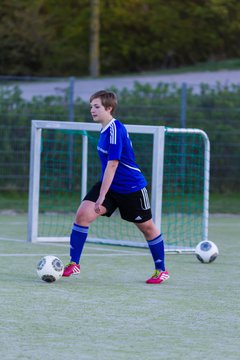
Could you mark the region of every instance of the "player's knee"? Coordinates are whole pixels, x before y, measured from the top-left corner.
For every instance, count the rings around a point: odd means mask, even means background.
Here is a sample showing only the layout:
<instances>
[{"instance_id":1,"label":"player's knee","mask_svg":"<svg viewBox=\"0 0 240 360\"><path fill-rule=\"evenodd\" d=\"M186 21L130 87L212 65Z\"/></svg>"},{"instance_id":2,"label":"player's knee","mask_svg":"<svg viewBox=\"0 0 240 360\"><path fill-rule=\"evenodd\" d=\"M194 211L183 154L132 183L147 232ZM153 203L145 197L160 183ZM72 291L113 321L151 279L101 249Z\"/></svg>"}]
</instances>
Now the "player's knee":
<instances>
[{"instance_id":1,"label":"player's knee","mask_svg":"<svg viewBox=\"0 0 240 360\"><path fill-rule=\"evenodd\" d=\"M158 236L159 232L159 231L156 227L152 220L149 220L149 221L137 225L140 231L142 232L146 239L152 239L157 236Z\"/></svg>"},{"instance_id":2,"label":"player's knee","mask_svg":"<svg viewBox=\"0 0 240 360\"><path fill-rule=\"evenodd\" d=\"M95 214L91 211L85 208L83 208L80 206L77 211L75 218L75 223L84 226L89 226L90 223L95 220Z\"/></svg>"},{"instance_id":3,"label":"player's knee","mask_svg":"<svg viewBox=\"0 0 240 360\"><path fill-rule=\"evenodd\" d=\"M143 223L145 224L140 224L142 225L138 226L141 231L144 235L148 237L152 233L153 229L152 225L148 223Z\"/></svg>"},{"instance_id":4,"label":"player's knee","mask_svg":"<svg viewBox=\"0 0 240 360\"><path fill-rule=\"evenodd\" d=\"M146 239L148 239L152 238L153 231L152 227L148 227L144 229L143 233Z\"/></svg>"},{"instance_id":5,"label":"player's knee","mask_svg":"<svg viewBox=\"0 0 240 360\"><path fill-rule=\"evenodd\" d=\"M87 220L86 215L87 214L84 214L82 210L78 209L78 210L75 217L75 222L80 223L83 221L86 221Z\"/></svg>"}]
</instances>

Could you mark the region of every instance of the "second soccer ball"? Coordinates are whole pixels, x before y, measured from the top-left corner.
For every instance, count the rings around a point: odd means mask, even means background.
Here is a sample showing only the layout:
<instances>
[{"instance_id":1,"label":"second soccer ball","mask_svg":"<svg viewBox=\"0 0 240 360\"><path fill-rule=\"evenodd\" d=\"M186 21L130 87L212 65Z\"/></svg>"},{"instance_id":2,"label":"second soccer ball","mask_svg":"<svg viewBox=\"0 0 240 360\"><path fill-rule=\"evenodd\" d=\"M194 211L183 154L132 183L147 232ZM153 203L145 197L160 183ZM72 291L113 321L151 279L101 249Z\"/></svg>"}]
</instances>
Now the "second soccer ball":
<instances>
[{"instance_id":1,"label":"second soccer ball","mask_svg":"<svg viewBox=\"0 0 240 360\"><path fill-rule=\"evenodd\" d=\"M215 243L211 241L207 240L203 241L202 241L196 246L195 253L195 254L198 260L203 263L210 263L214 261L217 257L219 253L218 249Z\"/></svg>"}]
</instances>

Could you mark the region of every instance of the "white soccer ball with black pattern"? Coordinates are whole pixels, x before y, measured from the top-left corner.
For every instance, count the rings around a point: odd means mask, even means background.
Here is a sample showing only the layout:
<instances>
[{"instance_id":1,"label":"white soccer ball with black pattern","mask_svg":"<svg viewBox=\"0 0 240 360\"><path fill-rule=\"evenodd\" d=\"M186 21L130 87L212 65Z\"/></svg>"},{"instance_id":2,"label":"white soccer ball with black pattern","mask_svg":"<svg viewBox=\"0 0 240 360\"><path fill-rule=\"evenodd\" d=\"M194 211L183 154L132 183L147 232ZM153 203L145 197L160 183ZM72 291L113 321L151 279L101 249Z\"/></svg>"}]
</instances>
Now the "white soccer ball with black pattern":
<instances>
[{"instance_id":1,"label":"white soccer ball with black pattern","mask_svg":"<svg viewBox=\"0 0 240 360\"><path fill-rule=\"evenodd\" d=\"M57 257L53 255L46 255L38 262L37 267L37 273L41 280L50 283L54 282L60 279L62 276L64 270L64 266L61 260Z\"/></svg>"},{"instance_id":2,"label":"white soccer ball with black pattern","mask_svg":"<svg viewBox=\"0 0 240 360\"><path fill-rule=\"evenodd\" d=\"M195 254L198 260L203 263L210 263L214 261L217 257L219 253L218 248L214 242L207 240L199 242L195 249Z\"/></svg>"}]
</instances>

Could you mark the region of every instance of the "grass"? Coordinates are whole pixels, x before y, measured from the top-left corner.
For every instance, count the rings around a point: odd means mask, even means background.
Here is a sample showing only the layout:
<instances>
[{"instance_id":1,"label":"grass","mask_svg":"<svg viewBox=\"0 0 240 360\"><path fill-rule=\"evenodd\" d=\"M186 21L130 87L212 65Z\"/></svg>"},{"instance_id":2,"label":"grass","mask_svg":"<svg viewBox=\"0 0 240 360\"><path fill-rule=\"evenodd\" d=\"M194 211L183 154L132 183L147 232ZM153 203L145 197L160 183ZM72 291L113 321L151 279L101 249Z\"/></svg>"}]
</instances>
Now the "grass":
<instances>
[{"instance_id":1,"label":"grass","mask_svg":"<svg viewBox=\"0 0 240 360\"><path fill-rule=\"evenodd\" d=\"M211 60L201 63L197 63L193 65L177 67L177 68L162 69L153 71L145 71L140 73L120 74L115 74L110 77L114 77L121 76L126 77L137 75L151 75L155 74L159 75L170 74L177 74L195 72L213 71L230 70L240 70L240 58L232 58L234 59L229 59L218 61ZM103 78L107 76L102 76Z\"/></svg>"},{"instance_id":2,"label":"grass","mask_svg":"<svg viewBox=\"0 0 240 360\"><path fill-rule=\"evenodd\" d=\"M218 61L212 60L200 63L197 63L193 65L183 66L175 68L162 69L153 71L144 71L136 73L128 73L122 74L116 73L109 75L104 74L100 76L100 78L119 77L129 77L137 75L166 74L177 74L193 72L211 71L230 70L240 70L240 58L234 58L230 59L222 60ZM9 84L10 82L13 84L17 82L37 82L68 81L68 78L64 77L49 77L45 78L45 77L13 76L0 76L0 80L5 81ZM84 76L80 79L90 79L93 77L88 76Z\"/></svg>"},{"instance_id":3,"label":"grass","mask_svg":"<svg viewBox=\"0 0 240 360\"><path fill-rule=\"evenodd\" d=\"M63 278L54 284L43 283L36 275L36 262L46 254L54 254L60 257L65 263L68 259L68 244L32 244L26 242L26 223L21 215L0 218L2 232L0 244L1 272L0 284L1 288L1 314L0 337L2 344L0 354L5 360L28 359L40 360L45 357L50 360L60 357L70 357L85 360L99 359L110 360L136 359L155 360L160 356L165 359L192 360L204 359L213 360L238 360L239 345L239 320L237 312L239 308L239 262L236 254L239 247L239 217L210 217L210 237L219 247L220 255L213 264L202 264L192 255L166 255L166 261L171 277L169 281L159 286L147 286L144 281L152 272L152 261L148 251L143 249L131 249L87 244L82 257L80 277Z\"/></svg>"},{"instance_id":4,"label":"grass","mask_svg":"<svg viewBox=\"0 0 240 360\"><path fill-rule=\"evenodd\" d=\"M26 212L28 208L28 193L26 192L12 191L1 191L0 194L0 210L3 211L11 211L9 210L20 212Z\"/></svg>"},{"instance_id":5,"label":"grass","mask_svg":"<svg viewBox=\"0 0 240 360\"><path fill-rule=\"evenodd\" d=\"M210 194L210 200L209 207L210 213L214 214L215 213L220 213L224 214L228 213L233 214L239 214L240 212L240 206L239 208L240 200L240 193L230 193L228 194Z\"/></svg>"},{"instance_id":6,"label":"grass","mask_svg":"<svg viewBox=\"0 0 240 360\"><path fill-rule=\"evenodd\" d=\"M218 213L222 213L239 214L240 193L225 193L221 194L211 193L210 196L210 200L209 209L211 214ZM0 211L12 210L19 212L27 212L28 206L28 193L12 192L0 192ZM74 204L74 196L76 201L76 196L72 193L68 194L69 212L71 208L70 203ZM75 212L75 208L71 210ZM60 199L58 203L61 203Z\"/></svg>"},{"instance_id":7,"label":"grass","mask_svg":"<svg viewBox=\"0 0 240 360\"><path fill-rule=\"evenodd\" d=\"M173 73L182 73L195 72L210 71L231 70L240 70L240 61L239 57L234 59L230 59L221 61L209 61L202 63L198 63L194 65L190 66L186 66L175 69L173 69ZM171 72L171 70L168 71Z\"/></svg>"}]
</instances>

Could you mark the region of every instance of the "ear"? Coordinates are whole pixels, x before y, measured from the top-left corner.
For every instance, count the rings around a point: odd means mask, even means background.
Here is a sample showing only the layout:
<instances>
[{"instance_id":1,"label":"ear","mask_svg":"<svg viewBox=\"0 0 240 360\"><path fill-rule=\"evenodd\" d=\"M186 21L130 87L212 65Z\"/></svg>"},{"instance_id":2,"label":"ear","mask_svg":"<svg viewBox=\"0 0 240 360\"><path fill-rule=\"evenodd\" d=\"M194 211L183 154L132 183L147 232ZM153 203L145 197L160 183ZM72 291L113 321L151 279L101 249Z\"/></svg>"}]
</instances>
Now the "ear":
<instances>
[{"instance_id":1,"label":"ear","mask_svg":"<svg viewBox=\"0 0 240 360\"><path fill-rule=\"evenodd\" d=\"M110 106L106 108L106 112L107 111L111 114L113 110L114 109Z\"/></svg>"}]
</instances>

